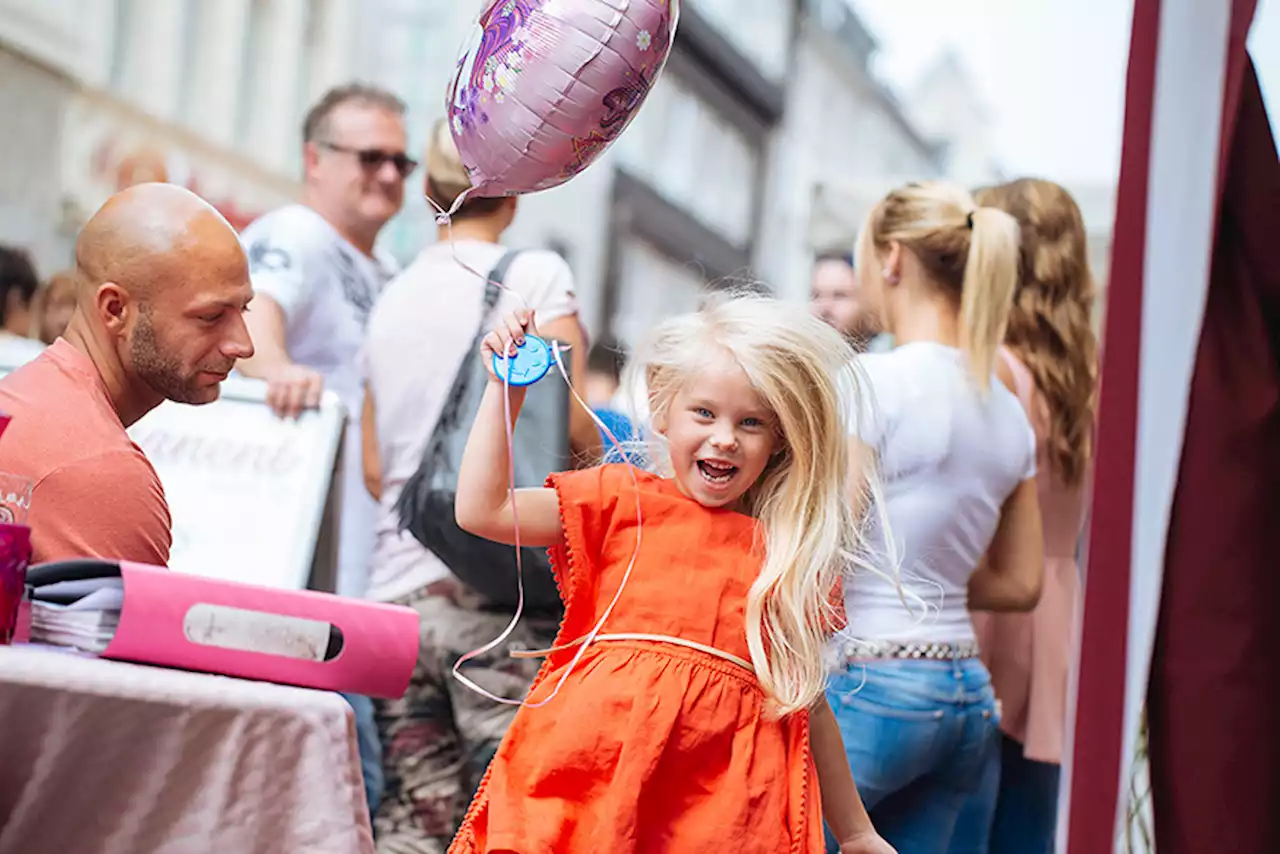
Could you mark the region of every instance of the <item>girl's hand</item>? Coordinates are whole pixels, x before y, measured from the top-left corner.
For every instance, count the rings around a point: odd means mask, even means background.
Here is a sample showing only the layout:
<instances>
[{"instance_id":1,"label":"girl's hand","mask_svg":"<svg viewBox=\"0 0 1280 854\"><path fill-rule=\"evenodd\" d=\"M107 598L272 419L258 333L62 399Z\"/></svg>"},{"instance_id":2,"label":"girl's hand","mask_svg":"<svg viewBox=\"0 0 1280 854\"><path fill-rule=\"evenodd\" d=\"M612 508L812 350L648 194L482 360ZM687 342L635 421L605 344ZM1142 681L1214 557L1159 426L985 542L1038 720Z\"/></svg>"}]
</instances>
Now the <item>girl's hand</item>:
<instances>
[{"instance_id":1,"label":"girl's hand","mask_svg":"<svg viewBox=\"0 0 1280 854\"><path fill-rule=\"evenodd\" d=\"M842 842L840 849L841 854L898 854L889 844L872 829Z\"/></svg>"},{"instance_id":2,"label":"girl's hand","mask_svg":"<svg viewBox=\"0 0 1280 854\"><path fill-rule=\"evenodd\" d=\"M500 324L491 332L482 339L480 356L492 379L501 385L503 381L495 371L494 364L495 354L500 360L503 354L514 356L518 347L523 344L526 334L538 334L533 324L533 313L527 309L520 308L505 316Z\"/></svg>"}]
</instances>

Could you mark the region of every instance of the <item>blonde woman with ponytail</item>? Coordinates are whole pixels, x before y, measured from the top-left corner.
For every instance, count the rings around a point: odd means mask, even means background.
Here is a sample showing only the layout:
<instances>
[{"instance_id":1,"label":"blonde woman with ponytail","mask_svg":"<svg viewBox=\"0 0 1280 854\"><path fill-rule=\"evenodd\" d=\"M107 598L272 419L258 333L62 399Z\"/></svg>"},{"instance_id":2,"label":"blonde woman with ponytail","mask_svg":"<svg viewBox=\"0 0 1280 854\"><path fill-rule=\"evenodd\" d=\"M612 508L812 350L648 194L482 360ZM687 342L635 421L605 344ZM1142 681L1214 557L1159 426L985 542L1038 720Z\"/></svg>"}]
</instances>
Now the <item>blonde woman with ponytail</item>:
<instances>
[{"instance_id":1,"label":"blonde woman with ponytail","mask_svg":"<svg viewBox=\"0 0 1280 854\"><path fill-rule=\"evenodd\" d=\"M995 376L1018 276L1019 230L1013 218L998 209L979 206L964 189L937 183L910 184L888 194L870 213L857 246L857 266L865 298L897 345L892 351L857 357L864 377L859 412L872 414L854 427L858 441L877 462L883 482L867 536L872 558L884 571L855 570L844 584L848 624L833 645L837 659L827 692L865 805L880 834L903 854L984 854L993 794L986 805L987 822L974 810L972 823L958 824L961 812L999 755L999 709L987 670L980 661L968 607L1027 611L1038 601L1043 561L1035 477L1035 437L1017 399Z\"/></svg>"},{"instance_id":2,"label":"blonde woman with ponytail","mask_svg":"<svg viewBox=\"0 0 1280 854\"><path fill-rule=\"evenodd\" d=\"M823 814L838 836L842 854L895 854L873 829L846 763L837 723L825 699L824 648L842 619L838 593L842 575L864 552L849 493L850 447L841 379L853 354L840 335L803 309L760 297L711 299L700 311L661 324L633 361L647 391L650 420L644 432L661 440L641 456L658 462L654 473L614 464L551 477L547 488L508 491L507 411L517 419L524 393L493 378L484 395L460 468L454 509L461 528L494 541L549 547L566 612L555 647L542 652L548 660L500 745L450 852L555 851L559 854L728 851L734 854L817 854L823 850ZM521 311L484 340L481 356L488 364L533 333L532 318Z\"/></svg>"}]
</instances>

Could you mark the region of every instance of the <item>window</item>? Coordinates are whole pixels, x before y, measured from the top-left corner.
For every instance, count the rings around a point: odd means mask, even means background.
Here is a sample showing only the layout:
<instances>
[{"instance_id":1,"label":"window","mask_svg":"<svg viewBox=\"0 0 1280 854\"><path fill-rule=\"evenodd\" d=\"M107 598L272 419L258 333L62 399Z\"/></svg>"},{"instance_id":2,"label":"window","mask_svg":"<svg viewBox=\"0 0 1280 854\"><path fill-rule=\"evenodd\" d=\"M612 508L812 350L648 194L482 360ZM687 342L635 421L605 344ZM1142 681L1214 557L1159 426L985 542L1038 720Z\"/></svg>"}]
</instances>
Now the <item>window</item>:
<instances>
[{"instance_id":1,"label":"window","mask_svg":"<svg viewBox=\"0 0 1280 854\"><path fill-rule=\"evenodd\" d=\"M760 154L745 134L698 96L677 77L668 73L661 77L636 119L618 143L620 159L627 170L650 185L672 203L681 207L734 245L744 247L751 242Z\"/></svg>"},{"instance_id":2,"label":"window","mask_svg":"<svg viewBox=\"0 0 1280 854\"><path fill-rule=\"evenodd\" d=\"M268 24L268 0L251 0L245 22L243 49L236 107L235 140L242 144L248 141L254 117L256 103L255 92L257 82L268 69L269 59L266 55L266 28Z\"/></svg>"},{"instance_id":3,"label":"window","mask_svg":"<svg viewBox=\"0 0 1280 854\"><path fill-rule=\"evenodd\" d=\"M843 26L849 13L848 9L841 0L818 0L818 16L823 28L830 32L836 32Z\"/></svg>"},{"instance_id":4,"label":"window","mask_svg":"<svg viewBox=\"0 0 1280 854\"><path fill-rule=\"evenodd\" d=\"M699 269L676 263L648 242L632 237L624 240L620 267L618 300L612 325L614 333L625 346L633 350L651 328L666 317L696 310L705 291L706 279Z\"/></svg>"},{"instance_id":5,"label":"window","mask_svg":"<svg viewBox=\"0 0 1280 854\"><path fill-rule=\"evenodd\" d=\"M296 84L295 102L296 118L294 125L300 129L304 119L313 102L320 97L322 88L326 86L324 63L330 8L329 0L304 0L301 49ZM294 144L290 148L289 164L299 174L302 169L302 146Z\"/></svg>"},{"instance_id":6,"label":"window","mask_svg":"<svg viewBox=\"0 0 1280 854\"><path fill-rule=\"evenodd\" d=\"M785 0L686 0L690 6L710 23L766 77L775 82L781 82L787 71L791 33L792 3Z\"/></svg>"},{"instance_id":7,"label":"window","mask_svg":"<svg viewBox=\"0 0 1280 854\"><path fill-rule=\"evenodd\" d=\"M203 17L207 0L182 0L182 27L181 32L182 44L177 92L178 103L175 111L187 124L195 124L201 112L199 92L200 68L207 55L207 42L199 36L202 30L208 25Z\"/></svg>"},{"instance_id":8,"label":"window","mask_svg":"<svg viewBox=\"0 0 1280 854\"><path fill-rule=\"evenodd\" d=\"M129 60L132 54L133 39L132 34L135 18L135 0L116 0L113 28L111 61L109 78L111 88L117 91L124 89L129 71Z\"/></svg>"},{"instance_id":9,"label":"window","mask_svg":"<svg viewBox=\"0 0 1280 854\"><path fill-rule=\"evenodd\" d=\"M317 87L323 86L321 63L325 47L324 43L329 5L328 0L304 0L302 50L302 54L297 81L297 92L296 101L300 118L305 114L314 99L318 97Z\"/></svg>"}]
</instances>

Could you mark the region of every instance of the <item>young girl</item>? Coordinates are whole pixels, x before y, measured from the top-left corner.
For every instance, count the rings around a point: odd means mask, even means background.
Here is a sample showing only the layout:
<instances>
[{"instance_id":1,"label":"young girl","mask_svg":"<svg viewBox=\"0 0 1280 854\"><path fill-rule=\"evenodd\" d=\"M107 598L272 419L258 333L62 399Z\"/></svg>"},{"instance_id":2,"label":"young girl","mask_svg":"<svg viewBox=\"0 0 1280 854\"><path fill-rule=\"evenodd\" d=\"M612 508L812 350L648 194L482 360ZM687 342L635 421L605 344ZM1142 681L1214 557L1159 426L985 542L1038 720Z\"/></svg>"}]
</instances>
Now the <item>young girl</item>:
<instances>
[{"instance_id":1,"label":"young girl","mask_svg":"<svg viewBox=\"0 0 1280 854\"><path fill-rule=\"evenodd\" d=\"M883 476L882 509L893 534L871 522L869 548L890 556L899 578L868 572L853 573L846 581L847 628L837 646L839 663L828 690L864 800L879 831L904 854L984 854L994 795L973 816L972 826L957 825L962 806L999 752L999 711L988 673L979 659L968 607L1026 611L1037 601L1043 567L1033 433L1016 397L994 375L1018 273L1018 225L1006 212L977 205L965 190L944 183L909 184L888 194L870 213L859 243L857 260L863 295L897 345L890 352L859 356L872 416L856 426L860 437L877 457Z\"/></svg>"},{"instance_id":2,"label":"young girl","mask_svg":"<svg viewBox=\"0 0 1280 854\"><path fill-rule=\"evenodd\" d=\"M521 544L550 546L566 610L558 642L496 754L450 852L655 852L761 854L822 851L824 814L848 854L893 854L862 810L831 710L824 701L822 648L838 614L831 594L859 543L847 482L848 458L838 381L851 355L837 334L799 308L760 298L722 300L660 326L636 361L648 392L653 432L663 439L664 475L612 465L551 477L549 488L509 492L504 387L496 378L487 389L461 464L456 504L458 524L479 536L512 544L517 523ZM532 332L528 313L516 313L484 341L481 356L488 363ZM575 665L580 646L607 612L604 626ZM509 403L515 418L524 394L513 387Z\"/></svg>"}]
</instances>

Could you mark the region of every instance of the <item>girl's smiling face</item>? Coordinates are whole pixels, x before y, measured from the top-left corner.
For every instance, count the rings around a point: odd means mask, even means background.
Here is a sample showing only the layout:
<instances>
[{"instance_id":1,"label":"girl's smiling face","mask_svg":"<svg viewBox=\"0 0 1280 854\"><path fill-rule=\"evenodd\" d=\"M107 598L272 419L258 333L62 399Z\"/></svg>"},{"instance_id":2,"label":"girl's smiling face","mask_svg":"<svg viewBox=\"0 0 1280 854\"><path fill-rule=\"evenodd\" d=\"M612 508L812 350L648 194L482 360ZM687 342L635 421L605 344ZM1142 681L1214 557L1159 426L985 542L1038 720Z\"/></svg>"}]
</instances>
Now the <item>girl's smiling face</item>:
<instances>
[{"instance_id":1,"label":"girl's smiling face","mask_svg":"<svg viewBox=\"0 0 1280 854\"><path fill-rule=\"evenodd\" d=\"M723 351L712 352L704 369L676 392L658 427L667 440L675 478L684 493L706 507L737 507L743 495L757 482L780 444L776 417L752 385L743 369Z\"/></svg>"}]
</instances>

